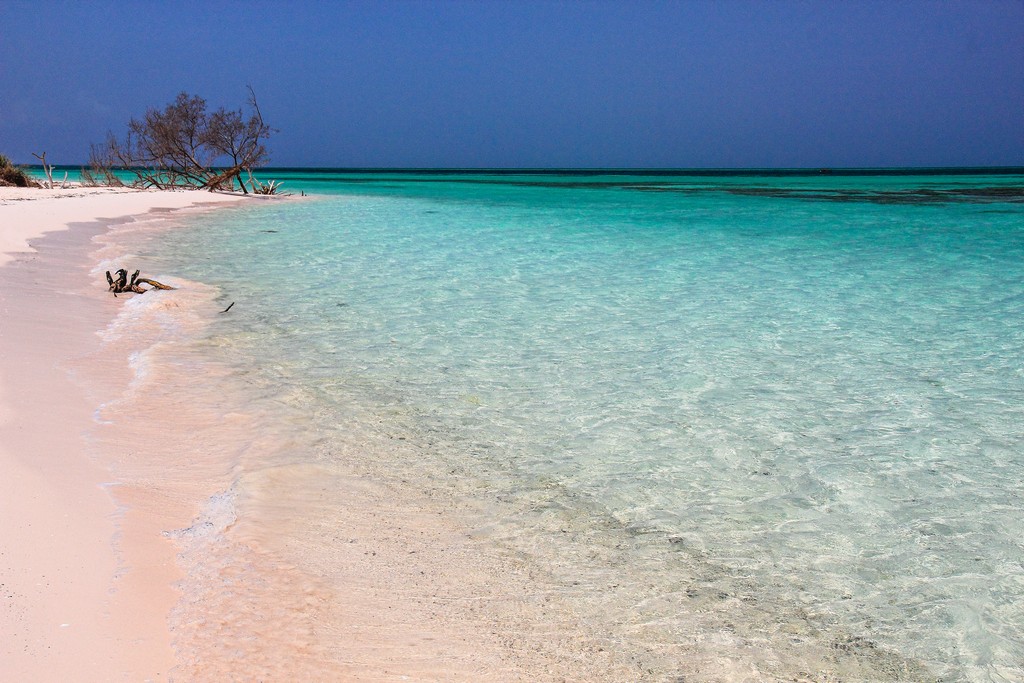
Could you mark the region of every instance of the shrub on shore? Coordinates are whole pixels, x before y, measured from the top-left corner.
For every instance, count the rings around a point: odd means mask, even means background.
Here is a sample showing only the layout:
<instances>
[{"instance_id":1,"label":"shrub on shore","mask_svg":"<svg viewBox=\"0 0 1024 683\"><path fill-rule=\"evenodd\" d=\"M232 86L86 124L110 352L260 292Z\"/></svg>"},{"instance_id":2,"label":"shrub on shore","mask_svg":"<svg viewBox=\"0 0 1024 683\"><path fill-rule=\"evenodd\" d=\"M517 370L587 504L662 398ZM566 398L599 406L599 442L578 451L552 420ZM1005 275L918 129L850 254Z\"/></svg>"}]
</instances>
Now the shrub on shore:
<instances>
[{"instance_id":1,"label":"shrub on shore","mask_svg":"<svg viewBox=\"0 0 1024 683\"><path fill-rule=\"evenodd\" d=\"M40 187L40 184L30 176L21 168L16 166L5 156L0 153L0 186L31 187Z\"/></svg>"}]
</instances>

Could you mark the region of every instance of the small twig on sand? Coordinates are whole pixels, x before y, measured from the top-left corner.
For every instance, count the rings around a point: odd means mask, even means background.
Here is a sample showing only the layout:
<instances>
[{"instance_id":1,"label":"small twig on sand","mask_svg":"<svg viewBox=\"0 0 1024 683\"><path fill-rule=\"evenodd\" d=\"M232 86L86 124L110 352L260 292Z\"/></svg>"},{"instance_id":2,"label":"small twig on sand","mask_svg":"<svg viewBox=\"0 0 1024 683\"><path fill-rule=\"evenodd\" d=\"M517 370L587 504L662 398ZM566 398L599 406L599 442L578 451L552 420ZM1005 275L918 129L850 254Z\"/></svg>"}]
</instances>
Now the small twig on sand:
<instances>
[{"instance_id":1,"label":"small twig on sand","mask_svg":"<svg viewBox=\"0 0 1024 683\"><path fill-rule=\"evenodd\" d=\"M227 308L222 311L221 312L221 313L225 313L229 311L235 304L235 302L231 302L231 303Z\"/></svg>"}]
</instances>

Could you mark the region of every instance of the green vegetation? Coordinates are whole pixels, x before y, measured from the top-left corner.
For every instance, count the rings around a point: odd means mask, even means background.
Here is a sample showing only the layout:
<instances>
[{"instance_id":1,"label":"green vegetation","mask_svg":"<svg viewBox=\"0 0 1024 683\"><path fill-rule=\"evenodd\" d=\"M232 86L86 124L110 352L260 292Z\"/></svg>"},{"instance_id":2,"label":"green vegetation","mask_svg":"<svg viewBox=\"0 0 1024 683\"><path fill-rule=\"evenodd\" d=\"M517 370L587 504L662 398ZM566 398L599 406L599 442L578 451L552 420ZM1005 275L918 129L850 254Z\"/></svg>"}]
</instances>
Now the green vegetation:
<instances>
[{"instance_id":1,"label":"green vegetation","mask_svg":"<svg viewBox=\"0 0 1024 683\"><path fill-rule=\"evenodd\" d=\"M5 186L28 187L40 187L40 184L27 174L23 168L16 166L5 156L0 153L0 187Z\"/></svg>"}]
</instances>

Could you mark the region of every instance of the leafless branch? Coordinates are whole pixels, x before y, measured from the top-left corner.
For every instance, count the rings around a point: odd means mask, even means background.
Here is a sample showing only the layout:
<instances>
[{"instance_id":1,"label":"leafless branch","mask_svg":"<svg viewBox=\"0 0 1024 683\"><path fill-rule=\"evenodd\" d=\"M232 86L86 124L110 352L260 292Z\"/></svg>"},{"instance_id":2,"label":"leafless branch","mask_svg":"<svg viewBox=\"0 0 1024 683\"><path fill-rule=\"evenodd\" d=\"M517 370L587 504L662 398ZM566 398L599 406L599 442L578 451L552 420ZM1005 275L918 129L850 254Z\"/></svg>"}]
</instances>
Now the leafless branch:
<instances>
[{"instance_id":1,"label":"leafless branch","mask_svg":"<svg viewBox=\"0 0 1024 683\"><path fill-rule=\"evenodd\" d=\"M190 187L229 191L237 189L245 193L249 192L240 175L262 165L270 158L264 143L273 131L264 121L252 88L248 87L251 112L247 117L241 109L229 110L222 107L209 113L205 99L184 92L162 110L150 108L141 119L131 119L123 141L109 136L105 146L94 148L90 166L103 177L111 177L102 169L123 168L135 175L135 186L164 188Z\"/></svg>"},{"instance_id":2,"label":"leafless branch","mask_svg":"<svg viewBox=\"0 0 1024 683\"><path fill-rule=\"evenodd\" d=\"M52 174L53 167L46 162L46 152L44 152L40 155L33 152L33 156L40 160L47 180L44 184L45 189L54 189L54 184Z\"/></svg>"}]
</instances>

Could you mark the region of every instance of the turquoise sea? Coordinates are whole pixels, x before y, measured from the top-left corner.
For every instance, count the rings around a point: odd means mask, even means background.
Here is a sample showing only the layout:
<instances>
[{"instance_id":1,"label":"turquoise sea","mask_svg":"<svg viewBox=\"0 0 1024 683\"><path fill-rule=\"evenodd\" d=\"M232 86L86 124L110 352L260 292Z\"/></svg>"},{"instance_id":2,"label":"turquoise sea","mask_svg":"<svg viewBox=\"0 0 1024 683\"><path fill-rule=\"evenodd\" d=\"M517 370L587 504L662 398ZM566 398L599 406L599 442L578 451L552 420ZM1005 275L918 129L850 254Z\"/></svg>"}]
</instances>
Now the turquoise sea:
<instances>
[{"instance_id":1,"label":"turquoise sea","mask_svg":"<svg viewBox=\"0 0 1024 683\"><path fill-rule=\"evenodd\" d=\"M232 370L215 381L232 383L290 429L288 453L274 456L274 467L316 463L428 492L439 514L461 514L483 543L530 567L588 633L642 663L633 680L1024 680L1024 174L643 174L619 172L353 172L288 170L268 173L298 196L202 214L133 246L146 260L146 270L215 286L219 312L189 345Z\"/></svg>"}]
</instances>

